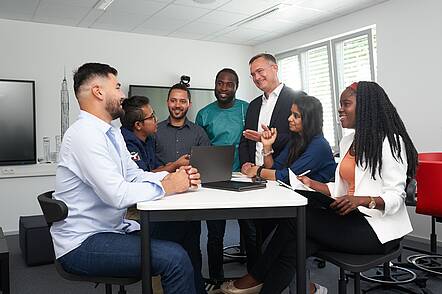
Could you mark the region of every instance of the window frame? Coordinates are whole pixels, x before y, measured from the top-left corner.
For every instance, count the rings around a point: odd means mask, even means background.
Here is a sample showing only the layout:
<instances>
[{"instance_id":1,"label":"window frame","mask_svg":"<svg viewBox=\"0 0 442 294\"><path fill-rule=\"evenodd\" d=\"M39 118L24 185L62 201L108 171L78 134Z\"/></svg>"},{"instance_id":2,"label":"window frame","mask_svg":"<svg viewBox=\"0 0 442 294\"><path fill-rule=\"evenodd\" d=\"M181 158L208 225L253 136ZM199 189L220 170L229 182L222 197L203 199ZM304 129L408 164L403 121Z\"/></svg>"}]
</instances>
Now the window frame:
<instances>
[{"instance_id":1,"label":"window frame","mask_svg":"<svg viewBox=\"0 0 442 294\"><path fill-rule=\"evenodd\" d=\"M372 81L376 81L375 56L373 46L373 31L377 29L375 26L337 37L327 39L327 40L294 49L276 54L275 56L278 61L296 55L298 55L300 66L300 74L302 89L306 89L305 64L305 54L310 50L321 47L326 46L328 55L329 69L331 98L332 108L332 113L333 117L337 118L337 114L339 107L339 97L340 93L339 84L339 74L337 65L338 57L336 48L338 44L347 40L367 35L368 41L369 60L370 70L370 77ZM341 126L336 119L333 123L335 124L334 130L335 142L336 146L331 146L334 151L338 151L340 141L343 135L343 131Z\"/></svg>"}]
</instances>

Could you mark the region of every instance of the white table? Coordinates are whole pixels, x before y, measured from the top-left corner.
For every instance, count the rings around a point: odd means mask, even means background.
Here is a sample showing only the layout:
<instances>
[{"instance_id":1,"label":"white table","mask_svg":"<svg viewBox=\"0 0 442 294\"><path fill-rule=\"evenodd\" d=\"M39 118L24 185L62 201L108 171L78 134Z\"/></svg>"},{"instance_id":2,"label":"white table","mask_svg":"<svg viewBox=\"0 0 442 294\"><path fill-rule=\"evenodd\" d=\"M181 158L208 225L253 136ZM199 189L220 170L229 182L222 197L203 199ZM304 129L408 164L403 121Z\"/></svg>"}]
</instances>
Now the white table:
<instances>
[{"instance_id":1,"label":"white table","mask_svg":"<svg viewBox=\"0 0 442 294\"><path fill-rule=\"evenodd\" d=\"M140 212L141 224L142 294L152 294L151 281L151 271L149 221L182 221L228 219L257 219L297 217L297 293L306 293L305 262L306 257L305 244L306 235L305 226L305 208L307 204L307 199L300 195L271 181L267 185L266 189L237 192L213 189L202 188L198 190L166 197L157 201L139 202L136 207Z\"/></svg>"}]
</instances>

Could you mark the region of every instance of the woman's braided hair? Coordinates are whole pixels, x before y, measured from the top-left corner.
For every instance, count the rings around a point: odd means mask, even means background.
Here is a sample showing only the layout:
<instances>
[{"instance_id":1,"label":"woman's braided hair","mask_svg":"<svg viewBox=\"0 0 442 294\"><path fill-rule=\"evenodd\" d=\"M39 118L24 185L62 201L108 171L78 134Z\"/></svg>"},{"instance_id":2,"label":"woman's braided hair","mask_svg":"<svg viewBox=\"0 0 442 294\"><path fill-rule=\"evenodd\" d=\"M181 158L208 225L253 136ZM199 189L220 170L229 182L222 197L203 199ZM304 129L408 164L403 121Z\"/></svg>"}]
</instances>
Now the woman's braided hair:
<instances>
[{"instance_id":1,"label":"woman's braided hair","mask_svg":"<svg viewBox=\"0 0 442 294\"><path fill-rule=\"evenodd\" d=\"M415 176L417 165L417 152L396 109L391 102L384 90L377 83L363 81L357 83L356 98L356 121L354 145L357 164L364 168L368 167L371 171L372 178L374 179L377 169L380 175L382 167L382 147L386 136L391 146L391 153L396 160L402 161L400 138L404 143L408 166L407 169L407 176L411 178Z\"/></svg>"}]
</instances>

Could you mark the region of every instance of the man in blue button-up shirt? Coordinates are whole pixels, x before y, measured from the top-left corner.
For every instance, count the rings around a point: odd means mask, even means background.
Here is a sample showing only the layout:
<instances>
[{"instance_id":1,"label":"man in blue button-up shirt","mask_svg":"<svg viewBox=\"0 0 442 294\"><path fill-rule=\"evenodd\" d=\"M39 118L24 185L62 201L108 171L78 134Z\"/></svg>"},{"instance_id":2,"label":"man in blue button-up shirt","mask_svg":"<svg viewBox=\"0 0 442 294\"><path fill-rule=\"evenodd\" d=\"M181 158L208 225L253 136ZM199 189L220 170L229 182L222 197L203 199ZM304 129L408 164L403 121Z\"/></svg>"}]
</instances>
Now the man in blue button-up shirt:
<instances>
[{"instance_id":1,"label":"man in blue button-up shirt","mask_svg":"<svg viewBox=\"0 0 442 294\"><path fill-rule=\"evenodd\" d=\"M138 202L159 199L169 194L186 191L192 186L197 186L200 182L197 170L188 166L173 173L162 172L158 173L143 172L132 160L119 129L111 126L110 122L120 116L123 112L121 105L124 95L120 89L116 70L108 65L96 63L88 63L81 66L74 75L74 90L80 106L81 112L78 119L65 133L60 152L60 162L57 168L54 198L64 201L69 210L67 218L52 225L51 230L56 257L66 271L82 275L101 276L140 276L141 260L140 237L135 231L139 230L139 224L124 219L126 208ZM153 239L151 245L153 275L161 274L165 293L195 293L192 266L187 254L180 245L172 242Z\"/></svg>"}]
</instances>

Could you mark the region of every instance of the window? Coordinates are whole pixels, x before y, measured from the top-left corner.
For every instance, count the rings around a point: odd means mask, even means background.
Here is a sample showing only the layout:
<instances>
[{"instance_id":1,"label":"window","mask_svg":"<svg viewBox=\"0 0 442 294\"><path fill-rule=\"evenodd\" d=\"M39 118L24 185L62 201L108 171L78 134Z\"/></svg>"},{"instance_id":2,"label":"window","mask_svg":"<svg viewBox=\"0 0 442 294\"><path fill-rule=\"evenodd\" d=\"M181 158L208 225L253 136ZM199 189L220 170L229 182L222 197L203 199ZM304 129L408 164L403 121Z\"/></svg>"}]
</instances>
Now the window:
<instances>
[{"instance_id":1,"label":"window","mask_svg":"<svg viewBox=\"0 0 442 294\"><path fill-rule=\"evenodd\" d=\"M327 41L311 46L293 50L276 56L278 60L279 72L280 79L288 86L296 90L303 90L310 95L314 96L320 100L323 106L324 114L324 135L334 150L338 150L338 142L341 137L343 132L338 122L337 115L337 108L339 104L339 95L345 88L353 82L363 80L375 80L375 72L376 68L375 61L375 29L370 29L364 31L338 38L331 39Z\"/></svg>"}]
</instances>

